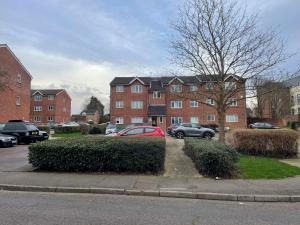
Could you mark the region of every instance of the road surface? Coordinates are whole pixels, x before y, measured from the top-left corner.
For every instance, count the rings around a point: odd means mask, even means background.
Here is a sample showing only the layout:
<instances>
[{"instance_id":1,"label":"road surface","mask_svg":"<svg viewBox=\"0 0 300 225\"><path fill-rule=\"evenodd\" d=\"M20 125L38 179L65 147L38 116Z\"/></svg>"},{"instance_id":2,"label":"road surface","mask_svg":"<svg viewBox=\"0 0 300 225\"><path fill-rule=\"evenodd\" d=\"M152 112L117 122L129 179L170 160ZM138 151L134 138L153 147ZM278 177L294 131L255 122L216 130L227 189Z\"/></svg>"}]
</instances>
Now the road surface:
<instances>
[{"instance_id":1,"label":"road surface","mask_svg":"<svg viewBox=\"0 0 300 225\"><path fill-rule=\"evenodd\" d=\"M300 224L300 203L248 203L213 201L168 198L142 197L110 195L73 194L14 192L0 191L0 225L52 225L56 224L65 225L115 225L146 225L150 224L175 225L195 225L199 224L208 225L259 225L283 225L296 225Z\"/></svg>"}]
</instances>

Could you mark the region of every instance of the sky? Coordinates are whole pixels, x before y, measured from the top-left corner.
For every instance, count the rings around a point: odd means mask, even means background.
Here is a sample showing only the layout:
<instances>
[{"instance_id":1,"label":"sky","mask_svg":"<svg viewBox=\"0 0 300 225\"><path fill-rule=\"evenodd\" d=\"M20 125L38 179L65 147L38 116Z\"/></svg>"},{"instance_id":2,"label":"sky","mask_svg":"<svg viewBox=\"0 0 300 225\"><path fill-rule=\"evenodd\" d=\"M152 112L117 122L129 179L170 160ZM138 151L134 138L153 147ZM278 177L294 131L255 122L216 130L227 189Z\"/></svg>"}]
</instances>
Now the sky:
<instances>
[{"instance_id":1,"label":"sky","mask_svg":"<svg viewBox=\"0 0 300 225\"><path fill-rule=\"evenodd\" d=\"M109 101L109 83L115 76L156 76L172 74L176 67L170 63L170 55L169 42L174 34L171 25L177 19L177 9L183 4L184 0L42 0L0 0L0 43L6 43L18 57L34 78L32 82L32 88L66 88L72 99L72 113L80 113L84 104L89 97L96 96L108 107ZM237 0L242 5L247 5L250 12L260 12L259 25L262 29L272 27L276 28L286 43L286 52L291 53L297 53L300 49L300 0ZM291 72L300 66L300 57L299 52L283 66Z\"/></svg>"}]
</instances>

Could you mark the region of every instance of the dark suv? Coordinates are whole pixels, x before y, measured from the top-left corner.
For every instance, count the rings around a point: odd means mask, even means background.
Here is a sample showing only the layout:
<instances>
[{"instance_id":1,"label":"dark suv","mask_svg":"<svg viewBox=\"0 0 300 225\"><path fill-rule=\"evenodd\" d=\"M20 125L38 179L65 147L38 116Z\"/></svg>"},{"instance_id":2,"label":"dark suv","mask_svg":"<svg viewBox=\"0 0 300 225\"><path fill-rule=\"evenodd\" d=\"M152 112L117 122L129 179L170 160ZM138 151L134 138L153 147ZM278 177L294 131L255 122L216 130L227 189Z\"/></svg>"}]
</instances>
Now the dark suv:
<instances>
[{"instance_id":1,"label":"dark suv","mask_svg":"<svg viewBox=\"0 0 300 225\"><path fill-rule=\"evenodd\" d=\"M23 143L28 144L32 142L36 142L37 139L39 135L39 131L37 127L32 123L27 122L20 120L11 120L7 123L6 123L1 131L1 133L9 135L14 136L17 138L18 143Z\"/></svg>"}]
</instances>

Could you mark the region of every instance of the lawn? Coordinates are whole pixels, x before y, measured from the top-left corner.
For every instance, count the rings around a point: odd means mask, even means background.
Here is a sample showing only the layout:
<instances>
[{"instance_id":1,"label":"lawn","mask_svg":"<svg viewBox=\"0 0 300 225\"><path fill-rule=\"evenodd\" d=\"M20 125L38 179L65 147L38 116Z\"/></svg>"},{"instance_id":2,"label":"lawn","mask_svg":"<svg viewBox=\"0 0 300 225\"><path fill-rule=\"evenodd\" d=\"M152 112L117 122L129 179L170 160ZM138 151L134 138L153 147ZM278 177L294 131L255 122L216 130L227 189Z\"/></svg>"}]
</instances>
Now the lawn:
<instances>
[{"instance_id":1,"label":"lawn","mask_svg":"<svg viewBox=\"0 0 300 225\"><path fill-rule=\"evenodd\" d=\"M53 137L65 138L74 137L78 137L82 136L81 132L73 132L71 133L61 133L50 135Z\"/></svg>"},{"instance_id":2,"label":"lawn","mask_svg":"<svg viewBox=\"0 0 300 225\"><path fill-rule=\"evenodd\" d=\"M274 159L262 157L251 156L245 155L241 155L240 158L239 165L241 176L241 178L246 179L277 179L295 176L300 174L300 168L292 166Z\"/></svg>"}]
</instances>

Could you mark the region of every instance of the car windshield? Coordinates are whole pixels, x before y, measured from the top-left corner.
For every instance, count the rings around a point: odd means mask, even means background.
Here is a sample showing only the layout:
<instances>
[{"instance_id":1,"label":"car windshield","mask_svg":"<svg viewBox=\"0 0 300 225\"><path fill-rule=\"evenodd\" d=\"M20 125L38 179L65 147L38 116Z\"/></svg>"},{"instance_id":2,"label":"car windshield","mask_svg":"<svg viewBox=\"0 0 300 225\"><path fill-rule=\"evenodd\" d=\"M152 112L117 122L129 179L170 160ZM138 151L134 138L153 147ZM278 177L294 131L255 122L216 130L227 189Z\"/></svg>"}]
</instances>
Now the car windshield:
<instances>
[{"instance_id":1,"label":"car windshield","mask_svg":"<svg viewBox=\"0 0 300 225\"><path fill-rule=\"evenodd\" d=\"M7 123L4 127L3 130L26 130L26 127L24 123L20 122L11 122Z\"/></svg>"},{"instance_id":2,"label":"car windshield","mask_svg":"<svg viewBox=\"0 0 300 225\"><path fill-rule=\"evenodd\" d=\"M38 128L33 124L26 124L27 129L30 130L38 130Z\"/></svg>"}]
</instances>

